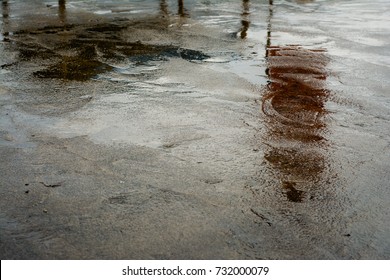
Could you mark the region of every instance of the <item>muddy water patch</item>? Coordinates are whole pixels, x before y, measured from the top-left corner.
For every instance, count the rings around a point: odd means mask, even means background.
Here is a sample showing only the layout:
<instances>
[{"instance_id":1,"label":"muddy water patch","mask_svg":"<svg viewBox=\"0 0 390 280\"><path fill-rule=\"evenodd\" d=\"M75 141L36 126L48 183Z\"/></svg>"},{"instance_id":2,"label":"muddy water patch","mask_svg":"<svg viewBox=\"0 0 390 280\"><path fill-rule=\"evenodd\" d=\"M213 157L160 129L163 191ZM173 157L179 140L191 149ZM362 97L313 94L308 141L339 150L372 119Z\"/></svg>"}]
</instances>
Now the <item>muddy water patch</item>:
<instances>
[{"instance_id":1,"label":"muddy water patch","mask_svg":"<svg viewBox=\"0 0 390 280\"><path fill-rule=\"evenodd\" d=\"M114 20L113 22L101 23L94 25L66 25L62 27L52 26L47 26L43 28L28 30L28 29L17 31L10 39L9 49L15 49L18 53L18 60L12 64L27 62L32 63L44 69L32 72L34 76L40 78L51 78L67 80L85 81L94 78L103 73L115 70L115 63L123 61L128 61L136 64L144 64L153 61L161 61L173 58L179 58L190 61L201 61L211 57L201 51L184 48L174 44L154 44L137 40L131 41L129 34L138 32L136 23L130 20ZM159 32L159 24L155 28L155 32Z\"/></svg>"}]
</instances>

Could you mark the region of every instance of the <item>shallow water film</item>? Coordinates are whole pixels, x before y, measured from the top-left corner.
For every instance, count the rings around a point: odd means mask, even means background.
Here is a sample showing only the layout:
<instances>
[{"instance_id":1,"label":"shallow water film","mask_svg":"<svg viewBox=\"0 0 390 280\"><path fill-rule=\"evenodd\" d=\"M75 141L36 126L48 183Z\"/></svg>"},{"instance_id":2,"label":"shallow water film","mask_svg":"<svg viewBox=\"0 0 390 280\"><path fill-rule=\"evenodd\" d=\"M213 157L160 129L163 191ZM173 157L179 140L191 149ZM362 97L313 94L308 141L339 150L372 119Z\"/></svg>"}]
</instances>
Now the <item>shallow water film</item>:
<instances>
[{"instance_id":1,"label":"shallow water film","mask_svg":"<svg viewBox=\"0 0 390 280\"><path fill-rule=\"evenodd\" d=\"M390 90L390 2L386 0L279 0L147 0L74 0L2 0L1 4L0 37L0 259L390 259Z\"/></svg>"}]
</instances>

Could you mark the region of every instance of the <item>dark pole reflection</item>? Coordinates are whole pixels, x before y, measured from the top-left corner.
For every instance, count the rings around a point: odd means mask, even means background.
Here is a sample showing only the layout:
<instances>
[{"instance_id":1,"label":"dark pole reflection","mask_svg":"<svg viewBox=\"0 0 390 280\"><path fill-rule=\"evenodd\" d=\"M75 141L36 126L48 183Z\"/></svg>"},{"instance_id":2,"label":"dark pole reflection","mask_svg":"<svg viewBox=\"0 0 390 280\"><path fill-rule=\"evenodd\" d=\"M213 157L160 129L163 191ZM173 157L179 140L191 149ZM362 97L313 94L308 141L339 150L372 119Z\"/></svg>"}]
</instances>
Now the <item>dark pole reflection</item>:
<instances>
[{"instance_id":1,"label":"dark pole reflection","mask_svg":"<svg viewBox=\"0 0 390 280\"><path fill-rule=\"evenodd\" d=\"M8 2L7 0L3 0L2 3L2 33L4 37L4 39L7 39L8 35L9 37L9 32L8 28L9 24L9 15L10 11Z\"/></svg>"},{"instance_id":2,"label":"dark pole reflection","mask_svg":"<svg viewBox=\"0 0 390 280\"><path fill-rule=\"evenodd\" d=\"M168 5L166 1L167 0L160 0L160 10L163 17L164 18L168 18L169 14ZM181 17L188 17L189 15L186 9L185 10L184 1L182 0L178 0L178 15Z\"/></svg>"},{"instance_id":3,"label":"dark pole reflection","mask_svg":"<svg viewBox=\"0 0 390 280\"><path fill-rule=\"evenodd\" d=\"M59 18L62 23L66 23L66 0L59 0L58 5L58 10Z\"/></svg>"},{"instance_id":4,"label":"dark pole reflection","mask_svg":"<svg viewBox=\"0 0 390 280\"><path fill-rule=\"evenodd\" d=\"M269 0L269 14L267 20L267 33L266 50L266 55L264 56L268 57L268 50L271 45L271 31L272 29L271 22L273 15L273 0Z\"/></svg>"},{"instance_id":5,"label":"dark pole reflection","mask_svg":"<svg viewBox=\"0 0 390 280\"><path fill-rule=\"evenodd\" d=\"M184 5L183 0L178 0L178 14L182 16L184 16Z\"/></svg>"},{"instance_id":6,"label":"dark pole reflection","mask_svg":"<svg viewBox=\"0 0 390 280\"><path fill-rule=\"evenodd\" d=\"M326 142L324 135L326 128L325 120L327 113L325 105L330 93L325 87L325 81L327 77L327 71L326 67L328 60L323 50L308 50L298 45L276 46L271 45L271 35L272 1L270 0L270 13L268 24L266 49L267 65L266 73L269 79L267 91L263 97L262 110L267 117L267 138L270 147L265 154L265 158L276 173L288 200L294 202L302 202L305 198L308 191L322 179L327 166L325 154Z\"/></svg>"},{"instance_id":7,"label":"dark pole reflection","mask_svg":"<svg viewBox=\"0 0 390 280\"><path fill-rule=\"evenodd\" d=\"M188 12L186 10L184 6L184 1L182 0L178 0L178 14L182 17L186 17L188 16Z\"/></svg>"},{"instance_id":8,"label":"dark pole reflection","mask_svg":"<svg viewBox=\"0 0 390 280\"><path fill-rule=\"evenodd\" d=\"M247 32L249 28L250 23L249 18L250 12L249 14L250 6L250 0L243 0L243 5L242 3L243 9L242 15L241 13L242 18L241 22L242 26L240 34L241 39L245 39L247 36Z\"/></svg>"}]
</instances>

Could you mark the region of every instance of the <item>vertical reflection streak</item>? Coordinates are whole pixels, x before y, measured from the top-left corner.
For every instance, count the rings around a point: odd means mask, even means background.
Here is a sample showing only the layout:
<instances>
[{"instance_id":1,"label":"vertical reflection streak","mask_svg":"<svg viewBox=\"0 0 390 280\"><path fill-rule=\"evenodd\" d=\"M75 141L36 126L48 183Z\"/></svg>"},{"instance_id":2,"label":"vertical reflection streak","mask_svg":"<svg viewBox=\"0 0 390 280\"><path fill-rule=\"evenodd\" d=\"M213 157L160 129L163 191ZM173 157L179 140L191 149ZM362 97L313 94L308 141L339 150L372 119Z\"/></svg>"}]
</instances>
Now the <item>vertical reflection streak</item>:
<instances>
[{"instance_id":1,"label":"vertical reflection streak","mask_svg":"<svg viewBox=\"0 0 390 280\"><path fill-rule=\"evenodd\" d=\"M160 6L161 22L162 26L164 26L164 28L168 28L169 24L169 16L170 18L169 12L168 5L166 0L160 0Z\"/></svg>"},{"instance_id":2,"label":"vertical reflection streak","mask_svg":"<svg viewBox=\"0 0 390 280\"><path fill-rule=\"evenodd\" d=\"M269 0L269 6L268 4L269 10L269 12L267 20L267 33L266 48L266 52L265 56L267 59L268 55L268 50L271 45L271 28L272 30L271 22L273 15L273 0Z\"/></svg>"},{"instance_id":3,"label":"vertical reflection streak","mask_svg":"<svg viewBox=\"0 0 390 280\"><path fill-rule=\"evenodd\" d=\"M308 50L298 45L272 46L271 41L271 22L273 10L273 1L270 0L266 49L267 68L266 73L269 79L266 92L263 97L262 110L267 118L267 134L266 139L270 142L269 149L265 154L265 158L277 175L284 193L289 201L296 202L303 202L308 191L321 180L326 169L326 158L324 154L326 147L326 140L324 134L326 127L325 119L327 114L325 107L329 92L324 86L327 75L326 67L328 60L322 49Z\"/></svg>"},{"instance_id":4,"label":"vertical reflection streak","mask_svg":"<svg viewBox=\"0 0 390 280\"><path fill-rule=\"evenodd\" d=\"M66 23L66 0L59 0L58 5L58 12L59 18L62 23Z\"/></svg>"},{"instance_id":5,"label":"vertical reflection streak","mask_svg":"<svg viewBox=\"0 0 390 280\"><path fill-rule=\"evenodd\" d=\"M8 2L7 0L3 0L2 3L2 33L5 38L6 39L9 35L9 15L10 11Z\"/></svg>"},{"instance_id":6,"label":"vertical reflection streak","mask_svg":"<svg viewBox=\"0 0 390 280\"><path fill-rule=\"evenodd\" d=\"M184 6L184 1L182 0L178 0L178 15L179 13L180 17L184 17L188 16L188 14L185 9Z\"/></svg>"},{"instance_id":7,"label":"vertical reflection streak","mask_svg":"<svg viewBox=\"0 0 390 280\"><path fill-rule=\"evenodd\" d=\"M160 0L160 10L163 16L164 17L168 17L169 13L168 10L168 6L166 2L166 0Z\"/></svg>"},{"instance_id":8,"label":"vertical reflection streak","mask_svg":"<svg viewBox=\"0 0 390 280\"><path fill-rule=\"evenodd\" d=\"M243 0L242 7L243 7L243 11L241 15L241 23L242 25L240 35L241 39L245 39L247 36L247 32L249 28L250 24L249 18L250 12L250 0Z\"/></svg>"}]
</instances>

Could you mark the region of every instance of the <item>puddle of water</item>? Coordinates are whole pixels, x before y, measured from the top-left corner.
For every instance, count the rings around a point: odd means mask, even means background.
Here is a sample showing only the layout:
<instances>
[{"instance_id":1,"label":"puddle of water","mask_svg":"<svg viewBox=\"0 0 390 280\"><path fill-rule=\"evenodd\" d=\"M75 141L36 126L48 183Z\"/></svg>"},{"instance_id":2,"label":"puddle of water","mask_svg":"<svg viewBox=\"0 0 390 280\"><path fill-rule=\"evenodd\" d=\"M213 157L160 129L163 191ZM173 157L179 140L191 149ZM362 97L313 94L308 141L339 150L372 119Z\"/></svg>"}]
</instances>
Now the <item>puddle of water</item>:
<instances>
[{"instance_id":1,"label":"puddle of water","mask_svg":"<svg viewBox=\"0 0 390 280\"><path fill-rule=\"evenodd\" d=\"M144 64L150 61L163 60L170 58L176 57L191 61L206 60L209 56L200 51L183 48L171 45L154 45L142 43L140 41L130 42L123 38L123 33L130 32L129 28L134 24L130 21L121 21L117 23L100 24L90 27L70 26L66 26L67 38L57 38L63 36L64 29L56 27L46 27L42 29L34 30L25 30L15 33L19 38L15 42L19 51L19 56L21 60L32 60L37 59L50 60L54 59L61 60L57 63L49 66L43 70L35 71L34 76L41 78L55 78L69 80L85 81L97 76L97 75L108 71L112 71L115 67L109 65L110 61L117 61L130 60L138 64ZM20 42L24 36L35 36L40 41L26 43ZM52 43L58 41L60 43L52 47L44 47L40 42L44 41L47 45L51 39ZM73 53L73 55L63 55L68 53Z\"/></svg>"},{"instance_id":2,"label":"puddle of water","mask_svg":"<svg viewBox=\"0 0 390 280\"><path fill-rule=\"evenodd\" d=\"M99 74L114 69L110 66L95 60L89 60L78 57L65 57L67 58L62 58L61 62L51 66L47 69L38 71L33 74L39 78L53 78L67 80L85 81L97 76Z\"/></svg>"},{"instance_id":3,"label":"puddle of water","mask_svg":"<svg viewBox=\"0 0 390 280\"><path fill-rule=\"evenodd\" d=\"M25 61L44 65L45 69L39 70L34 72L35 77L42 78L53 78L67 80L86 81L108 71L115 71L115 62L127 60L140 64L145 64L151 61L164 60L171 58L179 58L190 61L201 61L211 57L200 50L190 49L172 44L168 39L168 44L164 44L165 41L153 43L147 42L156 35L160 37L164 33L171 37L167 32L169 16L168 6L165 1L161 1L160 6L162 14L139 19L135 18L112 18L112 15L104 17L104 13L98 12L99 16L93 18L77 11L73 7L76 3L63 0L58 2L57 19L51 14L44 16L47 23L41 27L42 22L36 20L29 25L28 24L17 26L18 18L27 16L14 11L17 15L9 22L10 6L17 10L18 6L8 1L2 1L3 20L2 27L4 40L12 42L12 48L18 51L19 62L14 61L12 65ZM48 4L45 6L35 5L34 13L44 13L44 9L51 11L56 5ZM178 12L180 16L186 16L187 12L182 1L178 1ZM127 3L131 12L135 3ZM151 34L141 41L145 31ZM151 6L152 2L147 1L146 6ZM11 37L9 30L14 30ZM95 3L100 7L103 3ZM85 6L88 11L92 8ZM121 7L127 6L122 3ZM112 6L117 6L114 2Z\"/></svg>"}]
</instances>

